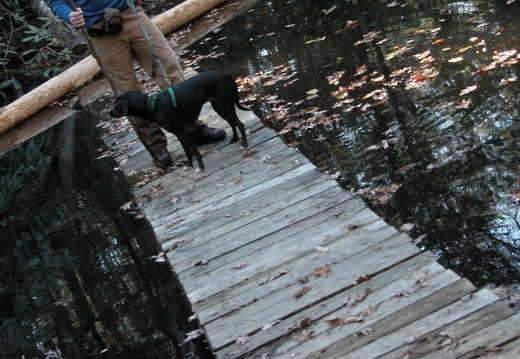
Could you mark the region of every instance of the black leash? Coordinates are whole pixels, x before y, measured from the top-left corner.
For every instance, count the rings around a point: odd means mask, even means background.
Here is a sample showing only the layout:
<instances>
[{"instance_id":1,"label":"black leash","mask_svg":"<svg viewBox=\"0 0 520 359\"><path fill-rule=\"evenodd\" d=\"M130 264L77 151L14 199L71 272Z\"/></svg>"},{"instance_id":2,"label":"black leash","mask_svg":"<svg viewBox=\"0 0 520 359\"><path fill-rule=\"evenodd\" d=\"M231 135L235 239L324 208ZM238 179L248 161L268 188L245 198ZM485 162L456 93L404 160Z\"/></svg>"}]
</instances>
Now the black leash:
<instances>
[{"instance_id":1,"label":"black leash","mask_svg":"<svg viewBox=\"0 0 520 359\"><path fill-rule=\"evenodd\" d=\"M171 86L171 83L163 66L153 46L150 38L146 30L142 24L139 18L136 7L135 8L134 0L128 0L127 3L133 12L136 17L139 24L144 37L150 47L152 54L152 75L151 73L152 78L156 78L156 67L158 64L162 72L164 78L168 85Z\"/></svg>"},{"instance_id":2,"label":"black leash","mask_svg":"<svg viewBox=\"0 0 520 359\"><path fill-rule=\"evenodd\" d=\"M127 3L130 8L133 12L136 17L139 24L144 37L150 47L152 54L152 66L151 77L154 78L156 77L156 66L158 65L168 86L168 87L156 94L151 97L151 102L150 106L152 115L154 113L156 97L161 93L165 91L168 91L170 95L172 102L174 108L178 106L176 97L172 88L171 83L163 66L154 48L150 38L146 30L142 24L140 20L133 0L128 0Z\"/></svg>"}]
</instances>

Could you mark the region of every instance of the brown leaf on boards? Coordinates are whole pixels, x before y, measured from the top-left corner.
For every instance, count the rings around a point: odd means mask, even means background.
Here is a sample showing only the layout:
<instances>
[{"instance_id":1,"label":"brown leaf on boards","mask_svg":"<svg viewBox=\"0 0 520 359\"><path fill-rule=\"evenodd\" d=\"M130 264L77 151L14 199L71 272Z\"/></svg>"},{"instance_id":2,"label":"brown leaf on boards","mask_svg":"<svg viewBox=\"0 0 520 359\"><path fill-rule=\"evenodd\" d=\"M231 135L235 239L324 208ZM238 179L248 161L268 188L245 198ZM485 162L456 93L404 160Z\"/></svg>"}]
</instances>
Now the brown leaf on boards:
<instances>
[{"instance_id":1,"label":"brown leaf on boards","mask_svg":"<svg viewBox=\"0 0 520 359\"><path fill-rule=\"evenodd\" d=\"M355 297L351 297L347 295L341 302L343 305L348 306L354 306L358 303L364 300L368 294L372 293L372 289L368 287L360 291Z\"/></svg>"},{"instance_id":2,"label":"brown leaf on boards","mask_svg":"<svg viewBox=\"0 0 520 359\"><path fill-rule=\"evenodd\" d=\"M313 273L316 277L327 278L331 270L329 267L325 266L321 266L319 267L315 267Z\"/></svg>"},{"instance_id":3,"label":"brown leaf on boards","mask_svg":"<svg viewBox=\"0 0 520 359\"><path fill-rule=\"evenodd\" d=\"M242 155L244 157L250 157L259 152L254 148L249 148L251 149L247 149Z\"/></svg>"},{"instance_id":4,"label":"brown leaf on boards","mask_svg":"<svg viewBox=\"0 0 520 359\"><path fill-rule=\"evenodd\" d=\"M280 271L263 280L260 284L261 285L263 285L272 281L290 272L289 271L288 269L284 269Z\"/></svg>"},{"instance_id":5,"label":"brown leaf on boards","mask_svg":"<svg viewBox=\"0 0 520 359\"><path fill-rule=\"evenodd\" d=\"M306 293L310 291L311 287L309 286L304 286L293 296L297 299L301 297L306 294Z\"/></svg>"},{"instance_id":6,"label":"brown leaf on boards","mask_svg":"<svg viewBox=\"0 0 520 359\"><path fill-rule=\"evenodd\" d=\"M332 328L334 328L340 326L344 323L344 318L342 317L338 317L336 318L325 320L323 321L326 323Z\"/></svg>"},{"instance_id":7,"label":"brown leaf on boards","mask_svg":"<svg viewBox=\"0 0 520 359\"><path fill-rule=\"evenodd\" d=\"M304 317L300 319L296 322L296 329L299 330L303 329L309 326L311 323L312 322L310 318L306 317Z\"/></svg>"},{"instance_id":8,"label":"brown leaf on boards","mask_svg":"<svg viewBox=\"0 0 520 359\"><path fill-rule=\"evenodd\" d=\"M362 276L361 277L360 275L356 281L357 285L358 284L362 283L370 279L371 277L372 279L372 276L368 274Z\"/></svg>"}]
</instances>

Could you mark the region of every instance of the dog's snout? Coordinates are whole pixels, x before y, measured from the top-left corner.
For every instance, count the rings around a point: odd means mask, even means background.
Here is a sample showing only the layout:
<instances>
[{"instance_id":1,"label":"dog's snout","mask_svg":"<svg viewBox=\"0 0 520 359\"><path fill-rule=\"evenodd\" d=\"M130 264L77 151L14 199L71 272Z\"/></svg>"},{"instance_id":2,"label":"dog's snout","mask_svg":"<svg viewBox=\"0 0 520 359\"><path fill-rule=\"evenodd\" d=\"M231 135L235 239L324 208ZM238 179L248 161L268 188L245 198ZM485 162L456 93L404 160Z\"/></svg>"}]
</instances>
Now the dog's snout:
<instances>
[{"instance_id":1,"label":"dog's snout","mask_svg":"<svg viewBox=\"0 0 520 359\"><path fill-rule=\"evenodd\" d=\"M120 113L116 108L112 108L109 112L110 116L115 118L119 118L122 117L122 113L121 115Z\"/></svg>"}]
</instances>

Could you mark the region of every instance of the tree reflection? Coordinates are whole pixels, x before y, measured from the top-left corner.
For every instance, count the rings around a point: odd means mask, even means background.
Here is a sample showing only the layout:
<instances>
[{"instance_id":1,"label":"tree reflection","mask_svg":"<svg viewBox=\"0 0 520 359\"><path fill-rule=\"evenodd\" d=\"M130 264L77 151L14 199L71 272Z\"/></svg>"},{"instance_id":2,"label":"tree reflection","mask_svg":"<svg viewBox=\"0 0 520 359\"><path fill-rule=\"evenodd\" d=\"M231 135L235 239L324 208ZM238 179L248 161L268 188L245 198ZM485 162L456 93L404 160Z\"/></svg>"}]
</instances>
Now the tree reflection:
<instances>
[{"instance_id":1,"label":"tree reflection","mask_svg":"<svg viewBox=\"0 0 520 359\"><path fill-rule=\"evenodd\" d=\"M114 172L112 159L99 159L102 145L99 132L94 131L96 120L80 113L0 158L0 179L3 190L0 194L0 208L2 227L1 242L3 250L0 256L0 301L1 329L0 354L1 358L40 357L63 357L80 358L105 356L131 358L164 358L194 355L195 346L181 344L183 333L192 329L185 318L190 311L168 263L155 263L150 257L158 252L159 248L152 229L146 220L138 220L119 208L132 199L124 177L120 171Z\"/></svg>"},{"instance_id":2,"label":"tree reflection","mask_svg":"<svg viewBox=\"0 0 520 359\"><path fill-rule=\"evenodd\" d=\"M513 193L518 186L518 109L518 36L518 6L491 1L453 2L442 1L360 2L341 1L260 2L256 8L198 44L186 55L203 69L219 68L240 77L248 91L244 94L269 125L281 133L288 144L296 146L322 170L340 174L339 182L349 190L359 193L376 212L397 228L410 223L415 225L412 235L422 248L434 250L442 263L462 274L478 285L517 283L520 266L517 217L518 203Z\"/></svg>"}]
</instances>

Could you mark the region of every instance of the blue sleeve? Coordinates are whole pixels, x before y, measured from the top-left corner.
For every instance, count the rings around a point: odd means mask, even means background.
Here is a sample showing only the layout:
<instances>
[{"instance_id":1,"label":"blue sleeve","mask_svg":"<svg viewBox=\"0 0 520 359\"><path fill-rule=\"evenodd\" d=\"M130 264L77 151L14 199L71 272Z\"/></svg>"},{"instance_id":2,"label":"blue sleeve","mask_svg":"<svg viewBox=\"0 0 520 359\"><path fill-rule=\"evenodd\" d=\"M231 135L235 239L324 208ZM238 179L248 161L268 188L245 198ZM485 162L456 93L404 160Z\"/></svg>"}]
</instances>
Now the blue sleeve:
<instances>
[{"instance_id":1,"label":"blue sleeve","mask_svg":"<svg viewBox=\"0 0 520 359\"><path fill-rule=\"evenodd\" d=\"M69 17L72 10L69 4L64 0L46 0L48 4L51 9L56 15L60 19L65 21L70 24L70 22Z\"/></svg>"}]
</instances>

